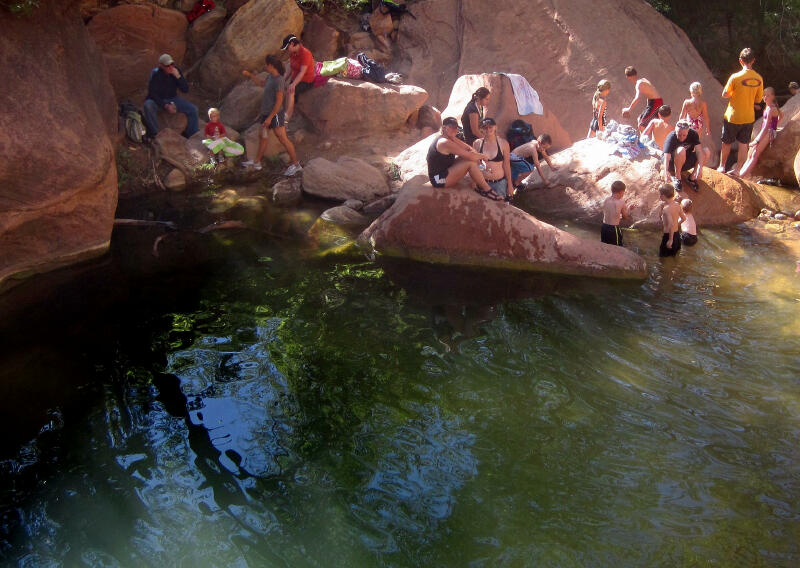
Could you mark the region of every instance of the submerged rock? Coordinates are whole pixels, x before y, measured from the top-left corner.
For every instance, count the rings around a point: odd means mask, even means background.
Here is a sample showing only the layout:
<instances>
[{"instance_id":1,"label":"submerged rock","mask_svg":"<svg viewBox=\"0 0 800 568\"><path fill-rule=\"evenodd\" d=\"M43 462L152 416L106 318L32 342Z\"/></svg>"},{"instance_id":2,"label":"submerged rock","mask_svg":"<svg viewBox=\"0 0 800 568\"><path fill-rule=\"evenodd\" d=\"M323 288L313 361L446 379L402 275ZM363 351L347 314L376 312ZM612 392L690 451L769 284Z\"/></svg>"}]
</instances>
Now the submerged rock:
<instances>
[{"instance_id":1,"label":"submerged rock","mask_svg":"<svg viewBox=\"0 0 800 568\"><path fill-rule=\"evenodd\" d=\"M326 210L319 216L322 220L336 225L347 226L366 226L369 222L368 218L351 208L345 205L341 205Z\"/></svg>"},{"instance_id":2,"label":"submerged rock","mask_svg":"<svg viewBox=\"0 0 800 568\"><path fill-rule=\"evenodd\" d=\"M509 204L488 200L467 189L434 189L416 182L409 182L401 191L394 205L361 234L359 242L380 254L440 264L473 266L618 278L645 278L646 264L643 258L627 249L580 238L545 223Z\"/></svg>"}]
</instances>

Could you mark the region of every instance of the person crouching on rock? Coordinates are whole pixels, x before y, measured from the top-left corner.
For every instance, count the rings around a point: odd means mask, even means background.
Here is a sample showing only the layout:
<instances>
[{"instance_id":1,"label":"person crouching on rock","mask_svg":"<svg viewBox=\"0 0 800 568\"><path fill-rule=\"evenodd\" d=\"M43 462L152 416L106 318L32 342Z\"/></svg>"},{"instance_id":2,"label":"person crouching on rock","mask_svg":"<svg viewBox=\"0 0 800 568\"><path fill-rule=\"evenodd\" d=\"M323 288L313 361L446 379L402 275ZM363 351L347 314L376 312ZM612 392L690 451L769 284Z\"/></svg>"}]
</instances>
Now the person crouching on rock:
<instances>
[{"instance_id":1,"label":"person crouching on rock","mask_svg":"<svg viewBox=\"0 0 800 568\"><path fill-rule=\"evenodd\" d=\"M198 131L198 119L197 106L176 95L178 90L187 94L190 86L170 55L165 53L160 56L158 66L152 70L149 80L147 97L143 106L142 117L150 137L154 137L159 131L157 118L158 110L164 110L172 114L179 113L185 114L187 118L187 125L182 135L188 138Z\"/></svg>"},{"instance_id":2,"label":"person crouching on rock","mask_svg":"<svg viewBox=\"0 0 800 568\"><path fill-rule=\"evenodd\" d=\"M548 176L544 173L540 162L544 159L552 171L559 169L553 164L547 150L552 146L552 140L549 134L540 134L538 138L514 148L511 152L510 157L512 174L515 188L519 189L523 181L535 170L537 170L546 188L550 183Z\"/></svg>"},{"instance_id":3,"label":"person crouching on rock","mask_svg":"<svg viewBox=\"0 0 800 568\"><path fill-rule=\"evenodd\" d=\"M493 200L502 201L503 197L496 194L488 184L479 168L479 161L489 159L486 155L478 152L473 148L457 138L458 130L458 121L451 116L443 120L441 133L430 146L426 157L430 182L436 188L455 187L464 176L469 174L472 180L478 187L478 193Z\"/></svg>"},{"instance_id":4,"label":"person crouching on rock","mask_svg":"<svg viewBox=\"0 0 800 568\"><path fill-rule=\"evenodd\" d=\"M284 67L281 61L273 55L268 55L265 59L266 78L262 80L246 69L242 74L258 85L264 86L258 122L261 123L258 152L254 161L243 162L243 167L252 167L257 170L261 170L261 160L267 151L269 130L273 131L277 139L284 147L289 155L291 162L284 175L291 176L302 170L297 158L295 148L286 133L284 108L285 90Z\"/></svg>"},{"instance_id":5,"label":"person crouching on rock","mask_svg":"<svg viewBox=\"0 0 800 568\"><path fill-rule=\"evenodd\" d=\"M699 134L690 128L688 121L680 120L676 123L675 130L666 137L663 148L664 179L669 183L671 182L677 191L682 191L681 172L690 171L687 177L687 183L694 191L698 191L698 181L702 176L703 167L710 157L710 149L701 146Z\"/></svg>"},{"instance_id":6,"label":"person crouching on rock","mask_svg":"<svg viewBox=\"0 0 800 568\"><path fill-rule=\"evenodd\" d=\"M497 135L497 127L494 119L487 117L482 120L481 127L484 137L476 140L473 144L473 148L483 155L492 156L484 161L483 176L493 192L507 200L510 200L513 192L513 183L510 164L510 149L507 141Z\"/></svg>"}]
</instances>

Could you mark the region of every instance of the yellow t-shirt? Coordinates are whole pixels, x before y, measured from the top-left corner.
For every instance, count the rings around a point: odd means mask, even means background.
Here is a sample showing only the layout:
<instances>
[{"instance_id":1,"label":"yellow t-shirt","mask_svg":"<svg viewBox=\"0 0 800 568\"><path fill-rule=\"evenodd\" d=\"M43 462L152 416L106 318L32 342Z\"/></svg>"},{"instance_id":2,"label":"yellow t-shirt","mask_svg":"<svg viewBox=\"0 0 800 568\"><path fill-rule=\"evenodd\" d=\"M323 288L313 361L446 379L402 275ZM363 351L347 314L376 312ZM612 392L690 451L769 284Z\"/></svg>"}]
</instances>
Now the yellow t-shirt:
<instances>
[{"instance_id":1,"label":"yellow t-shirt","mask_svg":"<svg viewBox=\"0 0 800 568\"><path fill-rule=\"evenodd\" d=\"M755 121L754 104L763 100L763 81L761 75L751 69L745 69L730 76L724 90L730 97L724 116L729 123L736 124L747 124Z\"/></svg>"}]
</instances>

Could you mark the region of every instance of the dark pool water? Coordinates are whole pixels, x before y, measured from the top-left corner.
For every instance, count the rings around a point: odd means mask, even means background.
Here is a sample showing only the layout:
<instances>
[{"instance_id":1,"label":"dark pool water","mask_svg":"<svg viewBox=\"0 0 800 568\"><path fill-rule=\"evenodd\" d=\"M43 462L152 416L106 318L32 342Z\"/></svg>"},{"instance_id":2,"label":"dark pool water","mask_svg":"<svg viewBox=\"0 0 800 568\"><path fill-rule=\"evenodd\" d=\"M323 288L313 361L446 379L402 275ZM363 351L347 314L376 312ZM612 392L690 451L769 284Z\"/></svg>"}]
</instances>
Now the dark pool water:
<instances>
[{"instance_id":1,"label":"dark pool water","mask_svg":"<svg viewBox=\"0 0 800 568\"><path fill-rule=\"evenodd\" d=\"M626 238L651 264L646 281L628 282L439 270L415 264L375 264L355 255L323 257L290 242L221 242L235 252L186 269L141 273L119 257L55 286L47 296L4 322L0 378L3 438L0 459L0 562L10 566L326 567L331 566L800 566L800 281L792 254L779 244L737 229L704 231L700 245L662 263L654 256L659 235L635 232Z\"/></svg>"}]
</instances>

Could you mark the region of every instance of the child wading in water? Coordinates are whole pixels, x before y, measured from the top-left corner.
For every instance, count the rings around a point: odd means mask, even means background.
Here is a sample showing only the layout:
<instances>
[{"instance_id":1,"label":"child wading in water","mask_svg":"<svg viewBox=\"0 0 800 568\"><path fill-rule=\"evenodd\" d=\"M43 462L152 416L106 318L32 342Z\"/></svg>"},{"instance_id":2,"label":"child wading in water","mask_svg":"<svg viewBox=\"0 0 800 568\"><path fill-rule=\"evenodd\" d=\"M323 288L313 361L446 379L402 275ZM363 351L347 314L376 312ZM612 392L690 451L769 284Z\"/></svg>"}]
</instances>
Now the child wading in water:
<instances>
[{"instance_id":1,"label":"child wading in water","mask_svg":"<svg viewBox=\"0 0 800 568\"><path fill-rule=\"evenodd\" d=\"M659 251L659 257L675 256L681 248L681 239L679 231L680 224L685 218L683 215L681 207L674 199L674 190L672 186L665 184L659 187L659 198L663 203L661 215L663 228L663 235Z\"/></svg>"},{"instance_id":2,"label":"child wading in water","mask_svg":"<svg viewBox=\"0 0 800 568\"><path fill-rule=\"evenodd\" d=\"M756 164L758 159L765 149L770 146L775 138L779 121L783 118L783 113L778 106L775 96L775 90L771 87L764 88L764 101L767 105L762 116L762 127L755 139L749 145L749 151L747 159L740 173L742 177L747 176Z\"/></svg>"},{"instance_id":3,"label":"child wading in water","mask_svg":"<svg viewBox=\"0 0 800 568\"><path fill-rule=\"evenodd\" d=\"M266 79L262 80L247 70L243 71L243 75L247 77L253 82L264 87L258 122L262 123L260 134L258 151L254 161L248 161L241 164L246 167L253 167L256 171L261 169L261 160L266 152L268 145L268 138L269 130L273 131L277 139L284 147L289 155L291 162L284 175L291 176L302 170L297 158L294 146L289 139L286 131L284 107L285 89L284 68L283 63L273 55L268 55L265 59Z\"/></svg>"},{"instance_id":4,"label":"child wading in water","mask_svg":"<svg viewBox=\"0 0 800 568\"><path fill-rule=\"evenodd\" d=\"M622 219L629 219L632 206L628 206L623 199L626 188L626 186L622 181L618 180L612 183L611 190L612 195L605 199L602 207L603 215L603 222L601 228L601 242L608 244L622 246L623 244L623 235L619 225Z\"/></svg>"},{"instance_id":5,"label":"child wading in water","mask_svg":"<svg viewBox=\"0 0 800 568\"><path fill-rule=\"evenodd\" d=\"M208 112L209 122L205 125L204 133L207 138L202 141L205 146L216 156L219 163L223 163L226 156L227 157L239 156L243 154L244 150L243 146L227 138L225 126L220 121L220 113L218 109L214 108L210 108Z\"/></svg>"},{"instance_id":6,"label":"child wading in water","mask_svg":"<svg viewBox=\"0 0 800 568\"><path fill-rule=\"evenodd\" d=\"M689 88L691 98L684 100L679 118L688 121L692 129L702 136L703 134L710 135L709 126L710 119L708 113L707 104L702 97L702 85L698 82L693 82Z\"/></svg>"},{"instance_id":7,"label":"child wading in water","mask_svg":"<svg viewBox=\"0 0 800 568\"><path fill-rule=\"evenodd\" d=\"M684 219L681 223L681 230L680 237L683 244L687 246L694 246L698 241L696 223L692 213L693 203L689 198L681 200L680 204L684 215Z\"/></svg>"},{"instance_id":8,"label":"child wading in water","mask_svg":"<svg viewBox=\"0 0 800 568\"><path fill-rule=\"evenodd\" d=\"M607 123L607 98L610 91L611 85L610 81L604 79L599 82L592 100L592 118L587 136L589 138L597 136L597 133L604 131Z\"/></svg>"}]
</instances>

